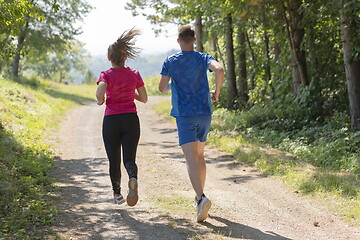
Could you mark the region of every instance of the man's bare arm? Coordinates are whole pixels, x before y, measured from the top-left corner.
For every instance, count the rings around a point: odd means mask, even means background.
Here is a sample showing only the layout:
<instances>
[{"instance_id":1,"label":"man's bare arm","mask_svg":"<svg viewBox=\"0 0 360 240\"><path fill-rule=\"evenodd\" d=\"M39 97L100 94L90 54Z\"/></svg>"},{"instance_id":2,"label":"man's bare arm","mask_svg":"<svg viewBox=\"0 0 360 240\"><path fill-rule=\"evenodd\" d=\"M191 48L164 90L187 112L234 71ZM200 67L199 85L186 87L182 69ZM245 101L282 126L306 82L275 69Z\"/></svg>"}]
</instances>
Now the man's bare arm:
<instances>
[{"instance_id":1,"label":"man's bare arm","mask_svg":"<svg viewBox=\"0 0 360 240\"><path fill-rule=\"evenodd\" d=\"M170 90L169 81L170 81L170 77L162 75L159 83L159 90L160 92L164 92Z\"/></svg>"},{"instance_id":2,"label":"man's bare arm","mask_svg":"<svg viewBox=\"0 0 360 240\"><path fill-rule=\"evenodd\" d=\"M221 64L216 61L212 61L209 65L209 69L211 69L215 74L215 81L216 87L214 92L212 92L212 96L211 97L213 101L218 101L220 93L224 79L224 70Z\"/></svg>"}]
</instances>

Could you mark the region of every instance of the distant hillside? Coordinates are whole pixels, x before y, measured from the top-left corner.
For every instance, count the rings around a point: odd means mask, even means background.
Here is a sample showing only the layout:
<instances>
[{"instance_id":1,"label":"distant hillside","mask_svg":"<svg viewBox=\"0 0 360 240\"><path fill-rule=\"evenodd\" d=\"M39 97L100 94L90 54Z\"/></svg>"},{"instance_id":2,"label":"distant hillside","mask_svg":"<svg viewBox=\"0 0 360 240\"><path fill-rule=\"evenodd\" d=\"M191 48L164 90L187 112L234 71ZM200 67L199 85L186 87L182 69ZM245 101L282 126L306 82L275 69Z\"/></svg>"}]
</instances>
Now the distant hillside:
<instances>
[{"instance_id":1,"label":"distant hillside","mask_svg":"<svg viewBox=\"0 0 360 240\"><path fill-rule=\"evenodd\" d=\"M126 65L130 67L138 70L143 78L159 74L161 70L162 64L166 57L172 54L177 52L179 50L172 50L167 53L162 54L158 55L147 55L141 56L135 59L127 59ZM91 61L89 62L89 66L90 70L96 77L99 76L100 72L105 70L111 67L111 65L106 56L101 55L97 55L92 57Z\"/></svg>"}]
</instances>

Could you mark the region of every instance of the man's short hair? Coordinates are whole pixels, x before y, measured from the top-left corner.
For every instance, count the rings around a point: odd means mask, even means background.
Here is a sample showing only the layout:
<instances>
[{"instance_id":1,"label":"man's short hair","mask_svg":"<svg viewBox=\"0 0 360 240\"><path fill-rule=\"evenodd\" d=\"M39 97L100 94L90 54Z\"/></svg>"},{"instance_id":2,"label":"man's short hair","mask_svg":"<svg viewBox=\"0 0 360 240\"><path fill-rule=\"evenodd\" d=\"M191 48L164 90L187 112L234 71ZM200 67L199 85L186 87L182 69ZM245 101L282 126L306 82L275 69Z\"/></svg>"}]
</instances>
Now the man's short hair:
<instances>
[{"instance_id":1,"label":"man's short hair","mask_svg":"<svg viewBox=\"0 0 360 240\"><path fill-rule=\"evenodd\" d=\"M178 33L178 38L182 41L188 42L189 41L193 40L195 37L195 32L190 25L185 25L180 27L179 26Z\"/></svg>"}]
</instances>

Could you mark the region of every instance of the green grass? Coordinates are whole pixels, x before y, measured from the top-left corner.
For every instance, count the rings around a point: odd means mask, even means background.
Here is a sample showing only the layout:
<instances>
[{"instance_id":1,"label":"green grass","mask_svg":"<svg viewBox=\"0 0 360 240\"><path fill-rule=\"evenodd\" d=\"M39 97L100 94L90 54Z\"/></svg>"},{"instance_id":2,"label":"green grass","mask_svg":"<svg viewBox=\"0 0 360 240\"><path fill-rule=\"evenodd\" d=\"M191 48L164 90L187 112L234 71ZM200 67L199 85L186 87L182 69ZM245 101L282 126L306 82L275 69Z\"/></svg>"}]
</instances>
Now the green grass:
<instances>
[{"instance_id":1,"label":"green grass","mask_svg":"<svg viewBox=\"0 0 360 240\"><path fill-rule=\"evenodd\" d=\"M160 75L153 75L155 76L146 77L148 78L144 79L146 89L149 96L162 96L160 95L167 96L168 96L172 93L169 91L162 93L158 90L158 87L160 79Z\"/></svg>"},{"instance_id":2,"label":"green grass","mask_svg":"<svg viewBox=\"0 0 360 240\"><path fill-rule=\"evenodd\" d=\"M94 86L77 86L63 85L34 79L27 81L22 78L22 84L0 78L0 96L0 218L0 239L41 239L51 233L51 226L55 220L57 209L51 204L54 199L54 181L50 175L54 155L47 140L50 133L56 129L66 110L78 104L83 104L89 101L94 101L93 95L95 90Z\"/></svg>"},{"instance_id":3,"label":"green grass","mask_svg":"<svg viewBox=\"0 0 360 240\"><path fill-rule=\"evenodd\" d=\"M159 103L154 106L155 110L163 117L173 122L175 122L175 118L171 116L170 115L171 105L170 101L164 101Z\"/></svg>"},{"instance_id":4,"label":"green grass","mask_svg":"<svg viewBox=\"0 0 360 240\"><path fill-rule=\"evenodd\" d=\"M250 112L245 112L243 116L229 112L223 109L215 110L211 128L207 142L212 146L227 152L234 156L239 163L256 167L268 176L279 178L292 190L308 196L323 204L352 224L360 224L360 193L359 176L356 172L359 166L359 136L359 132L351 132L341 129L331 131L331 126L315 127L308 127L297 133L300 138L290 138L292 132L282 132L269 129L261 129L248 125L250 119L255 118L259 120L259 116L252 116ZM162 115L167 116L171 107L168 101L158 104L155 108ZM308 139L308 145L306 140L304 138Z\"/></svg>"},{"instance_id":5,"label":"green grass","mask_svg":"<svg viewBox=\"0 0 360 240\"><path fill-rule=\"evenodd\" d=\"M164 211L167 212L171 213L175 211L180 211L187 214L193 214L193 201L190 200L179 195L175 195L173 194L170 196L162 195L151 200L156 203L156 205Z\"/></svg>"}]
</instances>

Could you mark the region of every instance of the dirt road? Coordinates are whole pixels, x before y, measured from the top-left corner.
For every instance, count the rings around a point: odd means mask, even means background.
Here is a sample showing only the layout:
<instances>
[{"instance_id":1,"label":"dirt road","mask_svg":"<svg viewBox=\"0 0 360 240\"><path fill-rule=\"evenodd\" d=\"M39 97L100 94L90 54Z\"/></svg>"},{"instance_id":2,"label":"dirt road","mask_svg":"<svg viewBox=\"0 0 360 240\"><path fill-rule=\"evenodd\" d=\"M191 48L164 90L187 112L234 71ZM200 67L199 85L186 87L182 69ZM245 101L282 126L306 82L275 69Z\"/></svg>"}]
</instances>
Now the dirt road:
<instances>
[{"instance_id":1,"label":"dirt road","mask_svg":"<svg viewBox=\"0 0 360 240\"><path fill-rule=\"evenodd\" d=\"M195 223L195 210L192 205L194 194L190 186L182 153L177 143L177 136L175 125L159 117L152 108L153 104L165 99L161 97L151 97L147 104L138 104L138 112L142 127L137 162L139 166L139 185L140 199L136 207L130 207L125 204L119 206L113 203L110 181L108 174L108 164L101 137L101 127L104 108L95 104L84 105L69 113L60 130L57 149L60 157L55 164L55 173L58 177L58 184L61 188L60 194L62 200L59 207L64 210L59 222L55 228L61 239L104 239L108 240L123 239L155 240L164 239L168 240L191 239L230 239L311 240L360 239L360 227L349 226L318 204L283 187L279 181L265 177L254 169L237 164L232 157L213 149L206 148L207 173L206 193L213 203L208 220L202 224ZM126 173L123 168L122 191L125 196L128 188Z\"/></svg>"}]
</instances>

